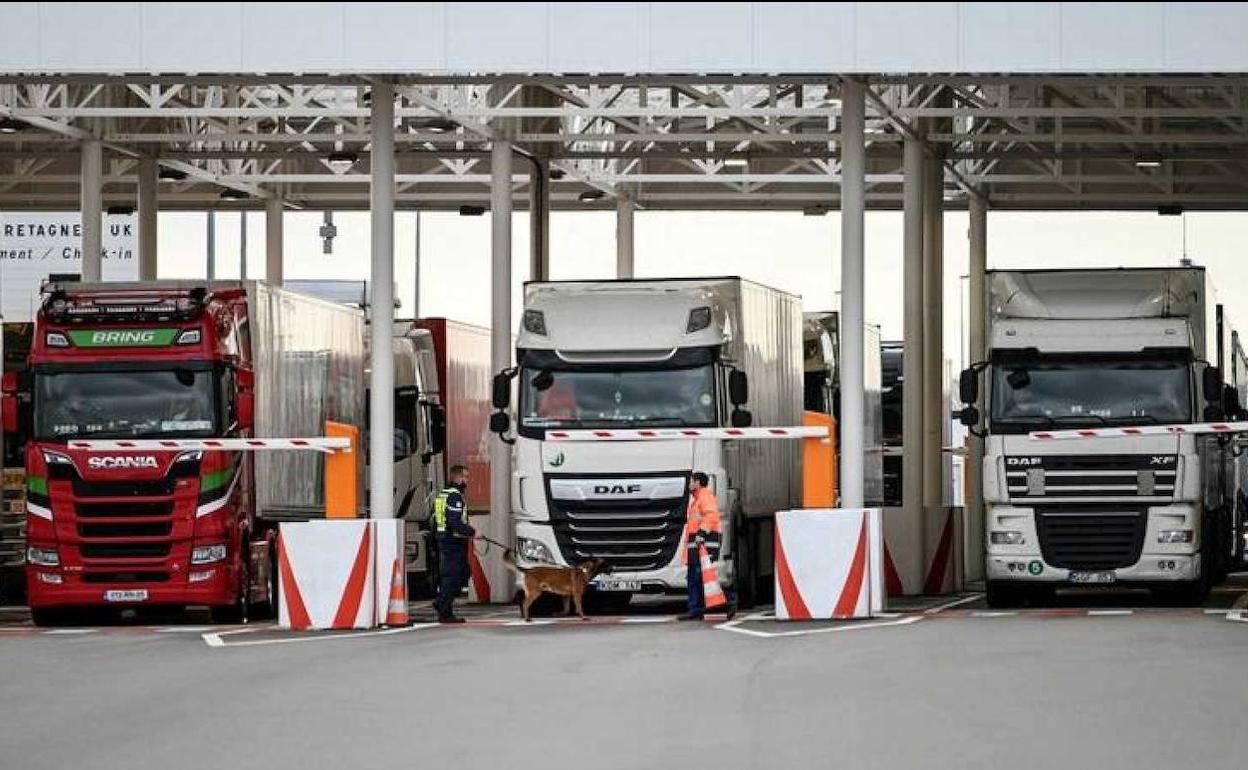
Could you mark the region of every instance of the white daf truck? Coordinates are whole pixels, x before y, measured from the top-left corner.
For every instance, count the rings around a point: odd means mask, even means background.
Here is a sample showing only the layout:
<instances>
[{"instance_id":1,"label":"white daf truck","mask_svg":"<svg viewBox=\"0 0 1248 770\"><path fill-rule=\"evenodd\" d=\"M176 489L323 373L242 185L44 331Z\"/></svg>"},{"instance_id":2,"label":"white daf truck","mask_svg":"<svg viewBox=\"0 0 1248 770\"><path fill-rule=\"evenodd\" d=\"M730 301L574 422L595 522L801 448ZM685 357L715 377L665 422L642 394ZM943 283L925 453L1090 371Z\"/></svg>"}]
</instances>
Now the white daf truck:
<instances>
[{"instance_id":1,"label":"white daf truck","mask_svg":"<svg viewBox=\"0 0 1248 770\"><path fill-rule=\"evenodd\" d=\"M683 592L687 583L680 553L690 473L707 472L724 516L723 578L736 585L742 605L750 604L771 585L771 521L776 511L795 507L800 493L800 448L795 440L737 441L706 440L563 442L547 441L547 432L574 429L777 426L800 425L803 393L801 298L738 278L584 281L527 283L515 368L497 378L492 429L501 434L510 430L510 378L518 379L512 500L519 556L530 562L573 564L595 557L605 558L613 571L595 587L622 597L638 593Z\"/></svg>"},{"instance_id":2,"label":"white daf truck","mask_svg":"<svg viewBox=\"0 0 1248 770\"><path fill-rule=\"evenodd\" d=\"M973 405L961 411L963 424L986 433L983 492L985 505L987 601L994 607L1011 606L1064 586L1117 583L1151 588L1186 603L1197 602L1241 560L1244 497L1236 452L1229 437L1173 435L1043 442L1029 438L1029 432L1059 429L1185 424L1240 417L1238 367L1230 367L1233 335L1203 268L1109 269L994 271L988 274L989 357L961 373L960 399L974 405L982 378L986 388L984 419Z\"/></svg>"}]
</instances>

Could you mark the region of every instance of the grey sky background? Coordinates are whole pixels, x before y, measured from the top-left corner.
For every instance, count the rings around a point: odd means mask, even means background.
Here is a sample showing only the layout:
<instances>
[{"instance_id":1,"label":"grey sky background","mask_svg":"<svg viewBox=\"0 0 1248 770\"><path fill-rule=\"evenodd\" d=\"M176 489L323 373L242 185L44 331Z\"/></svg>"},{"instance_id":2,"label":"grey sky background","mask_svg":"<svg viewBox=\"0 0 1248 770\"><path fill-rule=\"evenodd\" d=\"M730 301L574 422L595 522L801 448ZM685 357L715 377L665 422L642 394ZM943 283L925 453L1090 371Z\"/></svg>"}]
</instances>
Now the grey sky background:
<instances>
[{"instance_id":1,"label":"grey sky background","mask_svg":"<svg viewBox=\"0 0 1248 770\"><path fill-rule=\"evenodd\" d=\"M1246 329L1248 215L1236 213L1195 213L1165 218L1154 213L990 212L988 240L990 268L1158 266L1176 265L1183 251L1183 222L1186 218L1187 253L1196 263L1209 268L1234 325ZM738 275L801 295L808 311L834 307L839 286L839 215L814 217L795 212L636 212L636 276L640 277ZM455 213L427 212L421 214L421 314L489 325L490 217L462 217ZM288 213L285 219L286 277L366 279L369 274L369 222L367 212L336 212L338 232L332 255L323 255L318 235L321 213ZM898 212L871 212L866 221L866 318L881 325L885 340L902 337L902 217ZM551 273L555 279L613 277L615 267L614 212L556 212L551 221ZM203 213L166 213L160 219L160 278L194 278L206 275L206 239ZM967 215L950 211L945 218L945 332L947 357L960 364L967 252ZM403 316L412 308L415 215L407 211L396 215L396 279ZM217 215L218 277L238 276L238 214ZM520 314L520 283L528 278L528 215L515 215L513 233L514 315ZM249 277L264 276L264 215L249 215Z\"/></svg>"}]
</instances>

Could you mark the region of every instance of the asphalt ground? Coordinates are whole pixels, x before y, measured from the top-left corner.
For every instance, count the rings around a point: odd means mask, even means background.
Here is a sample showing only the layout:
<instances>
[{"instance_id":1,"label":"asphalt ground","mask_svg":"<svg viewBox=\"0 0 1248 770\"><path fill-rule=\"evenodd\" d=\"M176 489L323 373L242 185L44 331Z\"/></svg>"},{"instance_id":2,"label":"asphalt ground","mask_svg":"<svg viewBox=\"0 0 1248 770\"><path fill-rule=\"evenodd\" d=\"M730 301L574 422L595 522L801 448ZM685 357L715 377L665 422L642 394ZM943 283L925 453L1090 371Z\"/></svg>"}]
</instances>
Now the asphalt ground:
<instances>
[{"instance_id":1,"label":"asphalt ground","mask_svg":"<svg viewBox=\"0 0 1248 770\"><path fill-rule=\"evenodd\" d=\"M893 603L886 617L854 622L780 623L763 609L732 621L678 622L679 601L653 601L594 619L545 618L525 625L512 607L465 607L470 623L454 628L427 623L371 632L291 633L266 625L216 627L194 612L184 617L98 617L71 629L34 629L20 608L0 609L0 768L424 768L725 768L843 766L878 768L1243 768L1248 765L1248 742L1242 727L1248 715L1248 579L1240 577L1199 608L1161 607L1145 594L1063 595L1047 606L1002 613L987 609L978 594Z\"/></svg>"}]
</instances>

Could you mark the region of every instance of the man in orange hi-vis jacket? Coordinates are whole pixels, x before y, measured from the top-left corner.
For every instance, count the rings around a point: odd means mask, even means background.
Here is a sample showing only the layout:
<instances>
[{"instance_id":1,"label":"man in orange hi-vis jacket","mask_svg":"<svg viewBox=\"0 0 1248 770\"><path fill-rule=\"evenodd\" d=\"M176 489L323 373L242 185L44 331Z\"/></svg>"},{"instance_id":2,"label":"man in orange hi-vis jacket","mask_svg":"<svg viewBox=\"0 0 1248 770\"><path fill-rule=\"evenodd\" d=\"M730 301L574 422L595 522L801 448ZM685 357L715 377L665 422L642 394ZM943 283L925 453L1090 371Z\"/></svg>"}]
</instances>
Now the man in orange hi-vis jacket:
<instances>
[{"instance_id":1,"label":"man in orange hi-vis jacket","mask_svg":"<svg viewBox=\"0 0 1248 770\"><path fill-rule=\"evenodd\" d=\"M712 561L718 560L722 542L721 517L715 495L709 487L709 478L706 473L696 472L691 475L689 486L689 500L684 535L685 547L681 555L687 566L688 605L686 614L680 616L681 621L701 619L706 611L701 561L699 555L699 547L705 546ZM735 599L729 594L726 610L729 620L735 615Z\"/></svg>"}]
</instances>

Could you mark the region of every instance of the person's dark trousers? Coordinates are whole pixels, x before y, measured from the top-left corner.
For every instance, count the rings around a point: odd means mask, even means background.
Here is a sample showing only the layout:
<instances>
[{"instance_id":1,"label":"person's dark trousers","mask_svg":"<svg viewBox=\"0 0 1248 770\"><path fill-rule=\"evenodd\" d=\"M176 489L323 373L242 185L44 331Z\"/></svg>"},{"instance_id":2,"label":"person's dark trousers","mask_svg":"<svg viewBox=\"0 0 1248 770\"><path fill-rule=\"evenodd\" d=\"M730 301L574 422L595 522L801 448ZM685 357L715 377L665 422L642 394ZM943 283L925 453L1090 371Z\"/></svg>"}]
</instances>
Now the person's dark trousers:
<instances>
[{"instance_id":1,"label":"person's dark trousers","mask_svg":"<svg viewBox=\"0 0 1248 770\"><path fill-rule=\"evenodd\" d=\"M687 574L687 582L688 600L687 611L689 615L704 615L704 597L700 563L695 555L691 554L688 559Z\"/></svg>"},{"instance_id":2,"label":"person's dark trousers","mask_svg":"<svg viewBox=\"0 0 1248 770\"><path fill-rule=\"evenodd\" d=\"M458 538L439 536L437 542L439 556L440 578L438 592L433 605L440 617L453 616L453 602L467 584L468 570L466 544L464 539Z\"/></svg>"}]
</instances>

